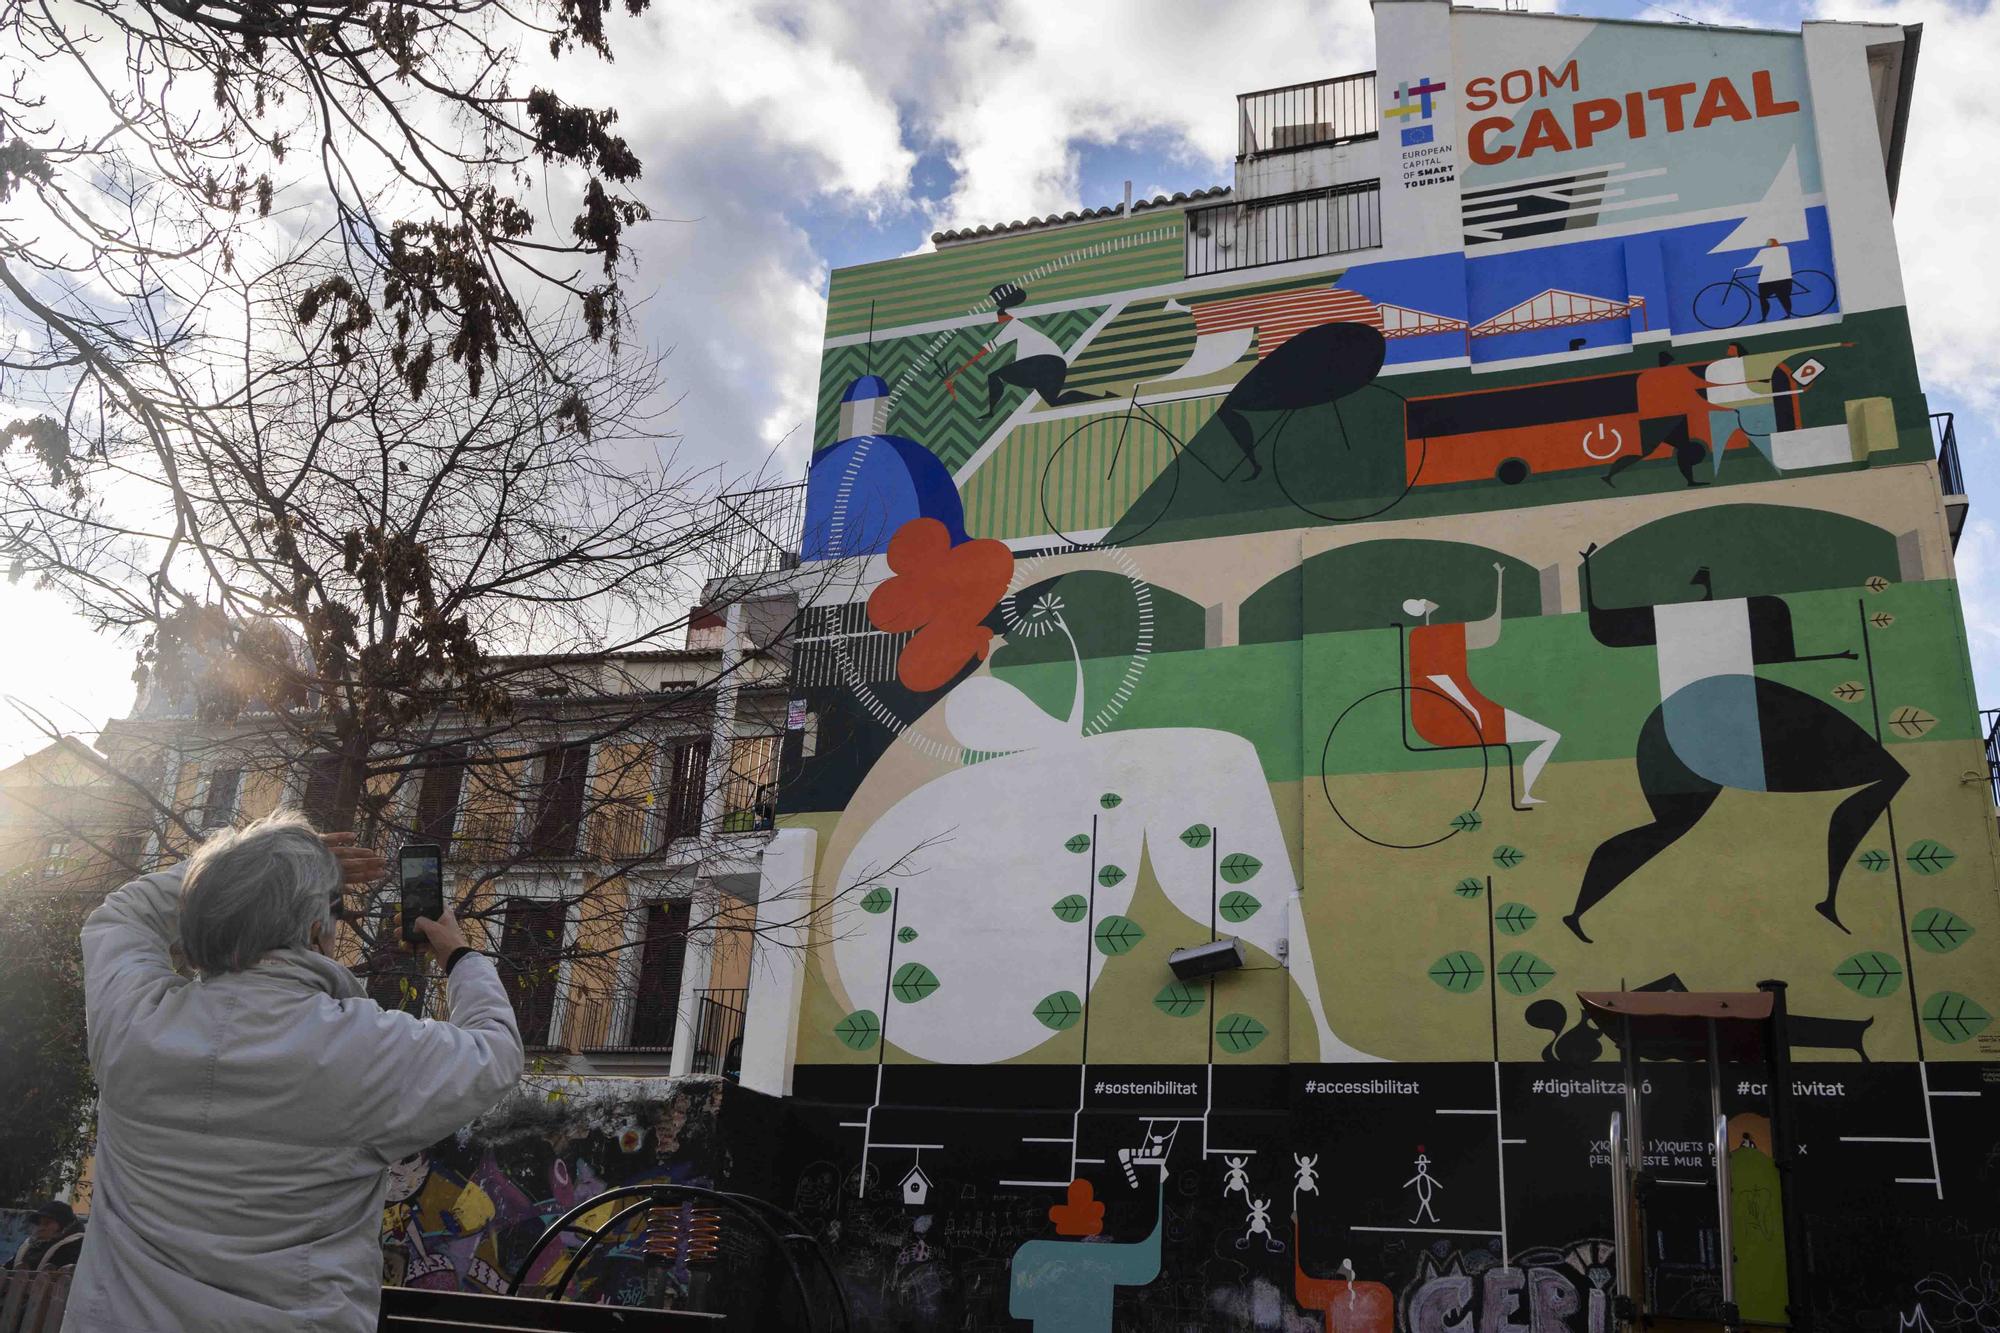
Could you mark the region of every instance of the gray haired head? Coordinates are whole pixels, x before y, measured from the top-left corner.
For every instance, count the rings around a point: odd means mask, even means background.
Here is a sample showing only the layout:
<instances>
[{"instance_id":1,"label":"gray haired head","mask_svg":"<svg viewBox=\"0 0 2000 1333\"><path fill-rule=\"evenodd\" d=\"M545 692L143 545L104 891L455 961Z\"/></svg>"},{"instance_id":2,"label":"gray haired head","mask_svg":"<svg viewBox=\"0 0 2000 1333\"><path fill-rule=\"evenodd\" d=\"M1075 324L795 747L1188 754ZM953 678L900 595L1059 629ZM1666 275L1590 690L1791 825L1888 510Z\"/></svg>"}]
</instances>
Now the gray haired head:
<instances>
[{"instance_id":1,"label":"gray haired head","mask_svg":"<svg viewBox=\"0 0 2000 1333\"><path fill-rule=\"evenodd\" d=\"M309 822L297 811L279 810L237 831L224 830L208 838L191 857L182 886L180 916L182 948L189 961L208 977L245 970L269 952L290 947L307 948L315 923L330 944L335 922L333 904L341 882L340 865Z\"/></svg>"}]
</instances>

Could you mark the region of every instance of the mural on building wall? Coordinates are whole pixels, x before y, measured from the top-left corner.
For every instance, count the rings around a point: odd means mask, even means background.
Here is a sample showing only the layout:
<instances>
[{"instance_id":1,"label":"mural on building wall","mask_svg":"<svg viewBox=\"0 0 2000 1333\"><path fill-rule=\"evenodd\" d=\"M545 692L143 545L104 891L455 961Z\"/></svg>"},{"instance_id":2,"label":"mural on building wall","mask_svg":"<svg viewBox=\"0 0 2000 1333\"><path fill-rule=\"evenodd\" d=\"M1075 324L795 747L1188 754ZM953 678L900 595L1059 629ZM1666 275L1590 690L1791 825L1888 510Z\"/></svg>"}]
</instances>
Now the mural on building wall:
<instances>
[{"instance_id":1,"label":"mural on building wall","mask_svg":"<svg viewBox=\"0 0 2000 1333\"><path fill-rule=\"evenodd\" d=\"M800 1210L838 1249L871 1314L919 1325L1083 1330L1212 1326L1455 1333L1469 1326L1608 1333L1613 1275L1606 1124L1619 1103L1614 1041L1581 1010L1579 989L1736 990L1785 979L1813 1174L1807 1222L1835 1254L1881 1248L1877 1280L1816 1287L1836 1327L1938 1319L1984 1261L1968 1224L1992 1157L1994 828L1927 416L1903 310L1834 262L1836 226L1799 37L1453 14L1481 34L1423 77L1382 86L1385 150L1444 145L1449 166L1424 168L1457 249L1373 252L1188 278L1184 216L1156 212L999 238L833 276L806 555L879 558L878 573L809 610L796 672L817 732L788 774L784 823L817 833L816 889L836 906L809 959L798 1046ZM1653 1308L1713 1319L1721 1296L1714 1224L1693 1192L1648 1241ZM1699 1069L1652 1072L1647 1162L1698 1180L1710 1163ZM1770 1297L1768 1172L1744 1158L1738 1232ZM1757 1070L1731 1071L1724 1108L1746 1126L1769 1112ZM1854 1218L1860 1196L1928 1231L1939 1256ZM1184 977L1171 955L1234 938L1243 967Z\"/></svg>"}]
</instances>

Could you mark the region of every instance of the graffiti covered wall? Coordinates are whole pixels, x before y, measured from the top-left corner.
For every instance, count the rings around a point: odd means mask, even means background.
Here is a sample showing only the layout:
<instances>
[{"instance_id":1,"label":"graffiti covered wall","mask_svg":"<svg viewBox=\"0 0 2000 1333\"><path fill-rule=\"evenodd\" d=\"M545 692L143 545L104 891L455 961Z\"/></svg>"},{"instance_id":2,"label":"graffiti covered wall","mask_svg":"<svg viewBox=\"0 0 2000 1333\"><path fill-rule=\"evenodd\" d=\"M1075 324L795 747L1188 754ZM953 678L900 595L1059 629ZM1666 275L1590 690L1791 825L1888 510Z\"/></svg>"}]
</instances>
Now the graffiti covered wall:
<instances>
[{"instance_id":1,"label":"graffiti covered wall","mask_svg":"<svg viewBox=\"0 0 2000 1333\"><path fill-rule=\"evenodd\" d=\"M1788 982L1814 1260L1822 1316L1840 1327L1954 1319L1944 1292L1976 1289L1997 1237L1982 1212L2000 1150L1994 818L1928 418L1903 309L1864 47L1881 28L1780 34L1479 13L1415 3L1378 5L1378 177L1343 196L1380 209L1380 247L1189 277L1202 232L1262 216L1158 209L984 240L834 274L804 544L823 580L796 666L808 726L789 752L783 823L816 837L815 889L834 909L808 960L794 1080L799 1209L838 1246L869 1311L889 1326L1083 1330L1280 1326L1426 1333L1507 1327L1606 1333L1613 1266L1607 1123L1621 1096L1614 1049L1576 1001L1578 990L1748 990L1767 977ZM1651 1209L1649 1307L1713 1319L1721 1292L1703 1069L1649 1065L1647 1165L1679 1185ZM1725 1078L1745 1313L1783 1289L1759 1068ZM1172 952L1235 938L1243 967L1181 979Z\"/></svg>"},{"instance_id":2,"label":"graffiti covered wall","mask_svg":"<svg viewBox=\"0 0 2000 1333\"><path fill-rule=\"evenodd\" d=\"M570 1232L529 1260L545 1230L577 1205L619 1187L665 1182L768 1196L775 1192L772 1146L782 1123L780 1104L716 1078L624 1079L529 1076L515 1093L461 1132L392 1166L382 1222L385 1285L504 1294L516 1273L524 1274L524 1291L546 1293L568 1282L565 1299L723 1312L753 1323L765 1315L771 1270L759 1242L733 1218L717 1261L690 1260L685 1250L662 1259L645 1255L646 1233L635 1224L614 1231L615 1238L569 1272L589 1232ZM630 1202L613 1201L578 1218L582 1228L602 1226Z\"/></svg>"}]
</instances>

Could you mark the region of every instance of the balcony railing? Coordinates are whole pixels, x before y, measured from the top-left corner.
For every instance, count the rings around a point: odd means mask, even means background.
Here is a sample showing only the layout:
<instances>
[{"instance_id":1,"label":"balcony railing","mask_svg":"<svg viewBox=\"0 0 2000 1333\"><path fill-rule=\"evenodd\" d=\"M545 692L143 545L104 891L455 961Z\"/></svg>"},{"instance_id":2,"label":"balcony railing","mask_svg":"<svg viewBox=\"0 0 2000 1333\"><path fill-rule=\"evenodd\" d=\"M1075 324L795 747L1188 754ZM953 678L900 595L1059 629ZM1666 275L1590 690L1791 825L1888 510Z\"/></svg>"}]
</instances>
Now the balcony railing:
<instances>
[{"instance_id":1,"label":"balcony railing","mask_svg":"<svg viewBox=\"0 0 2000 1333\"><path fill-rule=\"evenodd\" d=\"M1954 414L1949 412L1930 413L1930 419L1937 457L1942 491L1946 496L1967 495L1955 432Z\"/></svg>"},{"instance_id":2,"label":"balcony railing","mask_svg":"<svg viewBox=\"0 0 2000 1333\"><path fill-rule=\"evenodd\" d=\"M1951 539L1955 550L1964 527L1969 508L1965 478L1956 438L1954 417L1950 412L1929 414L1936 454L1941 491L1945 499L1946 513Z\"/></svg>"},{"instance_id":3,"label":"balcony railing","mask_svg":"<svg viewBox=\"0 0 2000 1333\"><path fill-rule=\"evenodd\" d=\"M748 578L797 567L804 520L806 483L802 482L717 496L709 579Z\"/></svg>"},{"instance_id":4,"label":"balcony railing","mask_svg":"<svg viewBox=\"0 0 2000 1333\"><path fill-rule=\"evenodd\" d=\"M1985 744L1989 778L1996 807L2000 807L2000 709L1984 709L1980 714L1985 734Z\"/></svg>"},{"instance_id":5,"label":"balcony railing","mask_svg":"<svg viewBox=\"0 0 2000 1333\"><path fill-rule=\"evenodd\" d=\"M732 1079L739 1074L741 1062L741 1046L747 1002L747 988L702 988L695 992L694 1050L690 1070L698 1074L719 1074Z\"/></svg>"},{"instance_id":6,"label":"balcony railing","mask_svg":"<svg viewBox=\"0 0 2000 1333\"><path fill-rule=\"evenodd\" d=\"M1376 74L1370 72L1239 94L1239 160L1264 154L1338 144L1376 137L1378 130L1375 92Z\"/></svg>"},{"instance_id":7,"label":"balcony railing","mask_svg":"<svg viewBox=\"0 0 2000 1333\"><path fill-rule=\"evenodd\" d=\"M564 1048L584 1052L659 1056L662 1060L672 1055L678 1017L677 1002L622 987L609 992L582 987L572 993L566 1010L561 1043ZM692 1073L735 1076L740 1066L741 1045L747 1002L747 988L701 988L693 991L693 1049L689 1067Z\"/></svg>"},{"instance_id":8,"label":"balcony railing","mask_svg":"<svg viewBox=\"0 0 2000 1333\"><path fill-rule=\"evenodd\" d=\"M587 1052L613 1052L657 1055L663 1060L671 1054L678 1016L674 1001L622 987L607 991L580 987L571 994L564 1026L565 1045L572 1049Z\"/></svg>"},{"instance_id":9,"label":"balcony railing","mask_svg":"<svg viewBox=\"0 0 2000 1333\"><path fill-rule=\"evenodd\" d=\"M588 816L585 833L585 845L590 858L602 861L620 861L640 859L658 850L659 842L653 826L652 811L639 807L599 809Z\"/></svg>"},{"instance_id":10,"label":"balcony railing","mask_svg":"<svg viewBox=\"0 0 2000 1333\"><path fill-rule=\"evenodd\" d=\"M1375 179L1271 198L1187 210L1186 275L1191 277L1317 257L1381 246L1380 185Z\"/></svg>"}]
</instances>

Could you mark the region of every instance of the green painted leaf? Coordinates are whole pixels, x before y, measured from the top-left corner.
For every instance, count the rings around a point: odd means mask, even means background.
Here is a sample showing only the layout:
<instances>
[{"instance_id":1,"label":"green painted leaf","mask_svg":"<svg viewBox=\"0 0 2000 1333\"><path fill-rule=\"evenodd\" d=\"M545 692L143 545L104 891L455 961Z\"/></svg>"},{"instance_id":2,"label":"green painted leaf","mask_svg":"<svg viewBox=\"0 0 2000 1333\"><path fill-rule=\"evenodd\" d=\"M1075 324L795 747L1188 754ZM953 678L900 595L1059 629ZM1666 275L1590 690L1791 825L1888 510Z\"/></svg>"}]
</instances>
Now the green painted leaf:
<instances>
[{"instance_id":1,"label":"green painted leaf","mask_svg":"<svg viewBox=\"0 0 2000 1333\"><path fill-rule=\"evenodd\" d=\"M936 974L922 963L909 962L896 969L891 981L891 990L896 998L906 1003L915 1003L927 997L939 988L940 982Z\"/></svg>"},{"instance_id":2,"label":"green painted leaf","mask_svg":"<svg viewBox=\"0 0 2000 1333\"><path fill-rule=\"evenodd\" d=\"M1127 877L1126 872L1120 867L1114 864L1106 864L1099 869L1097 877L1099 883L1106 887L1113 887Z\"/></svg>"},{"instance_id":3,"label":"green painted leaf","mask_svg":"<svg viewBox=\"0 0 2000 1333\"><path fill-rule=\"evenodd\" d=\"M1889 954L1874 950L1865 950L1851 955L1836 966L1834 976L1847 988L1868 998L1879 998L1892 993L1899 988L1903 978L1903 970L1899 961Z\"/></svg>"},{"instance_id":4,"label":"green painted leaf","mask_svg":"<svg viewBox=\"0 0 2000 1333\"><path fill-rule=\"evenodd\" d=\"M1180 840L1191 848L1205 848L1211 843L1213 836L1212 828L1204 824L1198 823L1189 827L1179 835Z\"/></svg>"},{"instance_id":5,"label":"green painted leaf","mask_svg":"<svg viewBox=\"0 0 2000 1333\"><path fill-rule=\"evenodd\" d=\"M1453 817L1449 825L1456 832L1466 832L1476 830L1482 826L1483 820L1476 810L1467 810Z\"/></svg>"},{"instance_id":6,"label":"green painted leaf","mask_svg":"<svg viewBox=\"0 0 2000 1333\"><path fill-rule=\"evenodd\" d=\"M1218 903L1219 913L1224 920L1234 923L1239 923L1253 916L1261 907L1260 900L1246 892L1238 890L1234 890L1222 895Z\"/></svg>"},{"instance_id":7,"label":"green painted leaf","mask_svg":"<svg viewBox=\"0 0 2000 1333\"><path fill-rule=\"evenodd\" d=\"M1083 1007L1079 996L1072 991L1062 990L1050 994L1037 1003L1032 1012L1036 1019L1051 1030L1062 1031L1074 1026L1081 1018Z\"/></svg>"},{"instance_id":8,"label":"green painted leaf","mask_svg":"<svg viewBox=\"0 0 2000 1333\"><path fill-rule=\"evenodd\" d=\"M1556 976L1555 970L1551 965L1530 952L1517 950L1504 955L1496 966L1495 972L1498 983L1512 995L1528 995L1540 989Z\"/></svg>"},{"instance_id":9,"label":"green painted leaf","mask_svg":"<svg viewBox=\"0 0 2000 1333\"><path fill-rule=\"evenodd\" d=\"M1431 965L1427 973L1434 982L1451 992L1464 994L1476 990L1482 983L1484 975L1484 964L1478 956L1468 951L1461 950L1444 955Z\"/></svg>"},{"instance_id":10,"label":"green painted leaf","mask_svg":"<svg viewBox=\"0 0 2000 1333\"><path fill-rule=\"evenodd\" d=\"M1468 876L1457 883L1452 891L1461 898L1476 899L1484 892L1485 884L1484 880L1478 877Z\"/></svg>"},{"instance_id":11,"label":"green painted leaf","mask_svg":"<svg viewBox=\"0 0 2000 1333\"><path fill-rule=\"evenodd\" d=\"M1831 689L1832 696L1844 703L1855 703L1865 699L1867 691L1863 682L1849 680L1836 685Z\"/></svg>"},{"instance_id":12,"label":"green painted leaf","mask_svg":"<svg viewBox=\"0 0 2000 1333\"><path fill-rule=\"evenodd\" d=\"M1105 809L1114 809L1122 803L1122 797L1116 793L1106 792L1100 796L1099 801L1100 806Z\"/></svg>"},{"instance_id":13,"label":"green painted leaf","mask_svg":"<svg viewBox=\"0 0 2000 1333\"><path fill-rule=\"evenodd\" d=\"M1094 934L1095 943L1100 952L1108 956L1120 955L1130 951L1145 937L1145 931L1135 922L1126 917L1114 914L1106 917L1097 924Z\"/></svg>"},{"instance_id":14,"label":"green painted leaf","mask_svg":"<svg viewBox=\"0 0 2000 1333\"><path fill-rule=\"evenodd\" d=\"M902 926L897 932L897 939L901 942L906 944L915 941L918 937L918 933L912 926Z\"/></svg>"},{"instance_id":15,"label":"green painted leaf","mask_svg":"<svg viewBox=\"0 0 2000 1333\"><path fill-rule=\"evenodd\" d=\"M1066 850L1077 855L1088 851L1091 845L1091 840L1088 835L1080 833L1069 838L1064 844Z\"/></svg>"},{"instance_id":16,"label":"green painted leaf","mask_svg":"<svg viewBox=\"0 0 2000 1333\"><path fill-rule=\"evenodd\" d=\"M1889 867L1891 860L1887 853L1879 849L1869 849L1859 856L1856 863L1864 870L1871 873L1881 873Z\"/></svg>"},{"instance_id":17,"label":"green painted leaf","mask_svg":"<svg viewBox=\"0 0 2000 1333\"><path fill-rule=\"evenodd\" d=\"M1215 1031L1216 1043L1230 1054L1242 1054L1252 1049L1262 1042L1268 1034L1268 1030L1260 1021L1246 1014L1234 1013L1225 1016L1218 1021Z\"/></svg>"},{"instance_id":18,"label":"green painted leaf","mask_svg":"<svg viewBox=\"0 0 2000 1333\"><path fill-rule=\"evenodd\" d=\"M1983 1007L1969 997L1956 992L1940 991L1925 1000L1920 1010L1923 1026L1932 1036L1945 1043L1958 1044L1971 1039L1990 1025L1992 1017Z\"/></svg>"},{"instance_id":19,"label":"green painted leaf","mask_svg":"<svg viewBox=\"0 0 2000 1333\"><path fill-rule=\"evenodd\" d=\"M1220 860L1219 869L1222 880L1232 884L1240 884L1254 877L1261 869L1263 864L1258 858L1246 853L1237 852L1226 855Z\"/></svg>"},{"instance_id":20,"label":"green painted leaf","mask_svg":"<svg viewBox=\"0 0 2000 1333\"><path fill-rule=\"evenodd\" d=\"M1961 917L1946 909L1931 906L1918 912L1912 923L1911 931L1914 941L1920 948L1932 953L1946 953L1955 949L1974 933L1974 928Z\"/></svg>"},{"instance_id":21,"label":"green painted leaf","mask_svg":"<svg viewBox=\"0 0 2000 1333\"><path fill-rule=\"evenodd\" d=\"M1167 985L1154 997L1153 1004L1169 1017L1182 1018L1190 1016L1200 1011L1204 1003L1204 997L1201 990L1186 983L1175 981Z\"/></svg>"},{"instance_id":22,"label":"green painted leaf","mask_svg":"<svg viewBox=\"0 0 2000 1333\"><path fill-rule=\"evenodd\" d=\"M1525 855L1521 850L1510 845L1503 844L1495 848L1492 857L1495 865L1503 869L1511 869L1518 865L1525 859Z\"/></svg>"},{"instance_id":23,"label":"green painted leaf","mask_svg":"<svg viewBox=\"0 0 2000 1333\"><path fill-rule=\"evenodd\" d=\"M1905 861L1918 875L1935 875L1949 868L1956 860L1956 854L1950 849L1932 839L1920 839L1905 852Z\"/></svg>"},{"instance_id":24,"label":"green painted leaf","mask_svg":"<svg viewBox=\"0 0 2000 1333\"><path fill-rule=\"evenodd\" d=\"M886 911L892 906L894 899L893 893L885 887L877 886L870 889L860 900L861 908L872 914L879 914Z\"/></svg>"},{"instance_id":25,"label":"green painted leaf","mask_svg":"<svg viewBox=\"0 0 2000 1333\"><path fill-rule=\"evenodd\" d=\"M1517 936L1526 932L1538 922L1538 915L1531 907L1519 902L1509 902L1500 906L1495 913L1495 925L1501 933L1511 936Z\"/></svg>"},{"instance_id":26,"label":"green painted leaf","mask_svg":"<svg viewBox=\"0 0 2000 1333\"><path fill-rule=\"evenodd\" d=\"M1904 705L1893 708L1884 721L1885 728L1894 736L1901 739L1920 737L1936 727L1938 719L1920 707Z\"/></svg>"},{"instance_id":27,"label":"green painted leaf","mask_svg":"<svg viewBox=\"0 0 2000 1333\"><path fill-rule=\"evenodd\" d=\"M1083 895L1071 894L1057 901L1051 909L1056 916L1063 921L1072 923L1082 920L1089 911L1089 902Z\"/></svg>"},{"instance_id":28,"label":"green painted leaf","mask_svg":"<svg viewBox=\"0 0 2000 1333\"><path fill-rule=\"evenodd\" d=\"M834 1028L835 1035L843 1044L856 1051L872 1050L881 1037L881 1025L877 1014L870 1010L863 1009L854 1011L838 1022Z\"/></svg>"}]
</instances>

